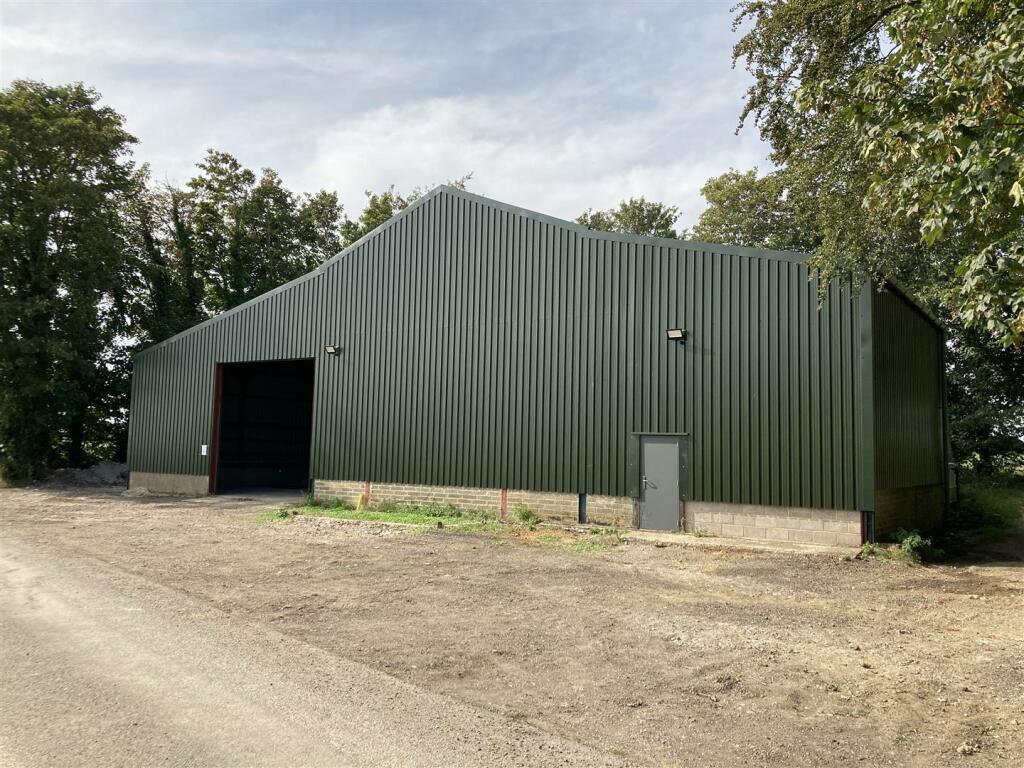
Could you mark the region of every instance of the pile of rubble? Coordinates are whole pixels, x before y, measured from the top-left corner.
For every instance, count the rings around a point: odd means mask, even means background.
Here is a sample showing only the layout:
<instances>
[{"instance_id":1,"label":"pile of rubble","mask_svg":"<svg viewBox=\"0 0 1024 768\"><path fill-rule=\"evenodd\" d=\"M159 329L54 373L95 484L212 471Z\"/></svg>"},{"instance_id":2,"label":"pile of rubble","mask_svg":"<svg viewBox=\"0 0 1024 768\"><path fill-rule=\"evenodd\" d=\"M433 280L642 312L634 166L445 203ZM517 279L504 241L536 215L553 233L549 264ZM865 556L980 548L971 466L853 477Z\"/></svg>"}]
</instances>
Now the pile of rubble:
<instances>
[{"instance_id":1,"label":"pile of rubble","mask_svg":"<svg viewBox=\"0 0 1024 768\"><path fill-rule=\"evenodd\" d=\"M89 468L66 468L56 470L49 475L43 483L43 487L54 488L85 487L127 487L128 477L128 469L127 464L104 460Z\"/></svg>"}]
</instances>

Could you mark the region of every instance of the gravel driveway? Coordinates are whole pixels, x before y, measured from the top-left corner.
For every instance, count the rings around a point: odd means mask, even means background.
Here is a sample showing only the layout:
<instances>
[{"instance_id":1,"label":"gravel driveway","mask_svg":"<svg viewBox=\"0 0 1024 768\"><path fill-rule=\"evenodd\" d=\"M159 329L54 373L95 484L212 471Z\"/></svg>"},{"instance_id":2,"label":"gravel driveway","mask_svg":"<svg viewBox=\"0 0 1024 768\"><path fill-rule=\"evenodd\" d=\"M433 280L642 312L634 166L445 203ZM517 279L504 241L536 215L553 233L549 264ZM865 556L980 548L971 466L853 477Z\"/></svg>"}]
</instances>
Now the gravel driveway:
<instances>
[{"instance_id":1,"label":"gravel driveway","mask_svg":"<svg viewBox=\"0 0 1024 768\"><path fill-rule=\"evenodd\" d=\"M0 762L4 765L711 765L1011 765L1024 764L1024 569L1021 562L929 567L841 559L840 553L748 551L694 543L666 548L633 542L602 552L565 551L477 535L413 531L385 526L266 522L258 514L269 502L234 498L186 500L102 492L4 490L0 492Z\"/></svg>"}]
</instances>

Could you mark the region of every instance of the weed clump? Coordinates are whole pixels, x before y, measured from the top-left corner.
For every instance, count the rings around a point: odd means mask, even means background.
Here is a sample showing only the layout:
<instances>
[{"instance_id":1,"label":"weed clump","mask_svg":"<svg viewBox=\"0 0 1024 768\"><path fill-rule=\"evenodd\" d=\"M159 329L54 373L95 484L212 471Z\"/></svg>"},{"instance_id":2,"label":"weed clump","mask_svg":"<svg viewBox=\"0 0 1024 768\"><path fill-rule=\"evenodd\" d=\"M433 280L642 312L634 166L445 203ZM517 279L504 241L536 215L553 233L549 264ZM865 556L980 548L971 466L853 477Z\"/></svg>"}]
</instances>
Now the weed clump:
<instances>
[{"instance_id":1,"label":"weed clump","mask_svg":"<svg viewBox=\"0 0 1024 768\"><path fill-rule=\"evenodd\" d=\"M355 509L355 505L351 502L344 499L336 498L328 498L316 497L311 493L307 493L298 507L303 508L309 507L312 508L350 510Z\"/></svg>"},{"instance_id":2,"label":"weed clump","mask_svg":"<svg viewBox=\"0 0 1024 768\"><path fill-rule=\"evenodd\" d=\"M893 534L893 538L897 544L899 556L911 562L933 562L943 559L945 552L933 546L931 539L923 538L918 530L908 531L900 528Z\"/></svg>"},{"instance_id":3,"label":"weed clump","mask_svg":"<svg viewBox=\"0 0 1024 768\"><path fill-rule=\"evenodd\" d=\"M588 530L584 535L561 532L544 533L528 539L528 543L534 546L577 552L601 552L616 548L622 541L622 535L620 531L610 528L599 527Z\"/></svg>"},{"instance_id":4,"label":"weed clump","mask_svg":"<svg viewBox=\"0 0 1024 768\"><path fill-rule=\"evenodd\" d=\"M863 543L857 555L857 559L865 559L873 557L902 561L912 563L933 562L942 560L946 554L942 550L934 546L931 539L922 537L919 531L899 529L890 536L890 541L889 545L872 542Z\"/></svg>"},{"instance_id":5,"label":"weed clump","mask_svg":"<svg viewBox=\"0 0 1024 768\"><path fill-rule=\"evenodd\" d=\"M293 519L294 513L292 509L288 508L283 508L281 509L277 509L267 510L259 514L258 519L264 522L289 521Z\"/></svg>"},{"instance_id":6,"label":"weed clump","mask_svg":"<svg viewBox=\"0 0 1024 768\"><path fill-rule=\"evenodd\" d=\"M514 514L517 520L529 528L529 530L535 530L541 519L534 511L524 504L517 504L514 508Z\"/></svg>"},{"instance_id":7,"label":"weed clump","mask_svg":"<svg viewBox=\"0 0 1024 768\"><path fill-rule=\"evenodd\" d=\"M858 553L858 557L862 559L881 555L882 549L876 542L865 542L861 547Z\"/></svg>"}]
</instances>

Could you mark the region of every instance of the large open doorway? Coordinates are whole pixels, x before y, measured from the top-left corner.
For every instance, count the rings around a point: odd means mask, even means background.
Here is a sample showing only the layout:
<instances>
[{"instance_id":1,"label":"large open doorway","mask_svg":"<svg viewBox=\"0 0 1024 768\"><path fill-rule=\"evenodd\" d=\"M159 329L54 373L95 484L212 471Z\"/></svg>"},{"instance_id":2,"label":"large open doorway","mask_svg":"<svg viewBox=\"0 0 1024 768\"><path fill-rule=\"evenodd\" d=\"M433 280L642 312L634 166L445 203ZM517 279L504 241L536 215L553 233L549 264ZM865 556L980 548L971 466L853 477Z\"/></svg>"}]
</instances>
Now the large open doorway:
<instances>
[{"instance_id":1,"label":"large open doorway","mask_svg":"<svg viewBox=\"0 0 1024 768\"><path fill-rule=\"evenodd\" d=\"M306 489L309 481L314 381L314 360L289 360L268 362L223 364L218 367L218 381L215 414L215 431L212 447L211 490L217 493L247 489L267 488L282 489Z\"/></svg>"}]
</instances>

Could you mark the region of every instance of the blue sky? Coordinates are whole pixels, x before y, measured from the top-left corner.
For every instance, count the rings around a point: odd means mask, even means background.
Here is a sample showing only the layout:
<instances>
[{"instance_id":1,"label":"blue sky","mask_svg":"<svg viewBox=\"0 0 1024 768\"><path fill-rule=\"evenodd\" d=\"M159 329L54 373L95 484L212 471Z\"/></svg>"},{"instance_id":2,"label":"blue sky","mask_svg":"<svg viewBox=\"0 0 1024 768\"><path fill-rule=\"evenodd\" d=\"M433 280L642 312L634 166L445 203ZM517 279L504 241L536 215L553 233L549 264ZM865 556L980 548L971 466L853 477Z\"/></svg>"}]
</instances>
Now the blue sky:
<instances>
[{"instance_id":1,"label":"blue sky","mask_svg":"<svg viewBox=\"0 0 1024 768\"><path fill-rule=\"evenodd\" d=\"M568 219L590 207L606 207L635 194L681 206L680 225L693 223L703 206L699 190L705 179L733 167L767 166L766 149L751 127L734 134L748 75L731 67L731 2L466 2L370 3L332 2L16 3L3 0L0 22L0 79L34 78L53 83L80 80L99 89L107 103L126 116L128 129L139 138L136 157L151 164L155 178L183 184L208 146L231 152L249 167L273 166L295 190L337 189L349 213L361 210L363 190L430 185L473 171L471 191Z\"/></svg>"}]
</instances>

